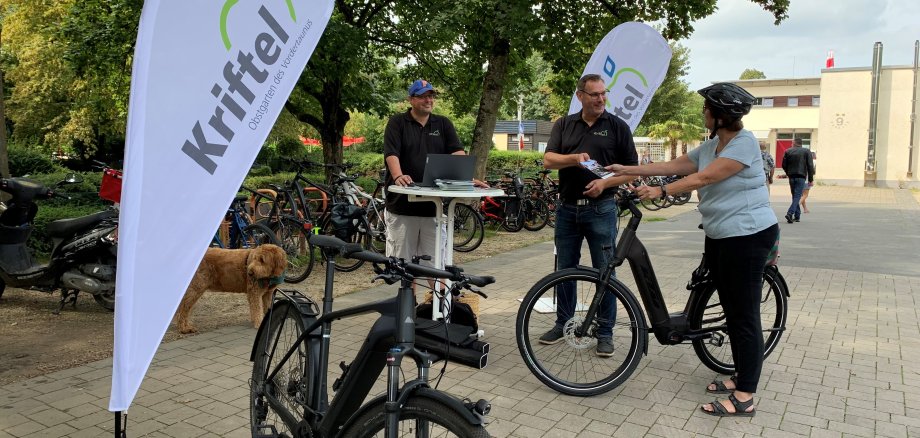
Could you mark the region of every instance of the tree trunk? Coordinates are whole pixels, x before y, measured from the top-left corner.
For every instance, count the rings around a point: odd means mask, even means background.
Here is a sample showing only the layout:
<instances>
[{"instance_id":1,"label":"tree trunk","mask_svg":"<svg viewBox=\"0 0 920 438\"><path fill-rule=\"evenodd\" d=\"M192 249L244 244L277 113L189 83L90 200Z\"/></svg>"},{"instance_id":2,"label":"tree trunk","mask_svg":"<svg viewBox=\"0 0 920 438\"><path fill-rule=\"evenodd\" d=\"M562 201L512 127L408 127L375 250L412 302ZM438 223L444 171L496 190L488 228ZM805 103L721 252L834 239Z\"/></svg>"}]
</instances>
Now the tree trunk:
<instances>
[{"instance_id":1,"label":"tree trunk","mask_svg":"<svg viewBox=\"0 0 920 438\"><path fill-rule=\"evenodd\" d=\"M685 141L681 141L681 145L682 155L686 155L687 153L687 144Z\"/></svg>"},{"instance_id":2,"label":"tree trunk","mask_svg":"<svg viewBox=\"0 0 920 438\"><path fill-rule=\"evenodd\" d=\"M670 142L671 160L675 160L677 157L677 140L671 140Z\"/></svg>"},{"instance_id":3,"label":"tree trunk","mask_svg":"<svg viewBox=\"0 0 920 438\"><path fill-rule=\"evenodd\" d=\"M506 39L500 38L497 34L493 34L493 41L488 60L488 66L483 81L483 90L477 114L470 154L476 156L476 178L481 179L485 178L488 154L493 145L493 135L509 66L510 42Z\"/></svg>"},{"instance_id":4,"label":"tree trunk","mask_svg":"<svg viewBox=\"0 0 920 438\"><path fill-rule=\"evenodd\" d=\"M323 149L323 161L327 164L338 164L343 162L343 155L342 140L344 132L344 128L350 117L349 113L341 107L342 95L342 85L340 81L336 80L324 85L323 91L319 94L310 94L317 99L322 110L322 119L315 116L287 102L285 108L301 122L312 126L319 132ZM327 182L331 182L331 170L327 168L325 174Z\"/></svg>"},{"instance_id":5,"label":"tree trunk","mask_svg":"<svg viewBox=\"0 0 920 438\"><path fill-rule=\"evenodd\" d=\"M323 91L321 106L323 113L323 118L321 126L316 127L319 132L323 148L323 159L325 164L339 164L343 162L343 140L344 128L350 117L348 112L341 107L342 95L341 82L337 80L326 85ZM332 169L326 168L326 183L332 183Z\"/></svg>"},{"instance_id":6,"label":"tree trunk","mask_svg":"<svg viewBox=\"0 0 920 438\"><path fill-rule=\"evenodd\" d=\"M5 114L5 97L3 87L3 72L0 68L0 175L4 178L9 178L10 176L8 147L7 144L6 125ZM0 26L0 38L2 38L2 26Z\"/></svg>"}]
</instances>

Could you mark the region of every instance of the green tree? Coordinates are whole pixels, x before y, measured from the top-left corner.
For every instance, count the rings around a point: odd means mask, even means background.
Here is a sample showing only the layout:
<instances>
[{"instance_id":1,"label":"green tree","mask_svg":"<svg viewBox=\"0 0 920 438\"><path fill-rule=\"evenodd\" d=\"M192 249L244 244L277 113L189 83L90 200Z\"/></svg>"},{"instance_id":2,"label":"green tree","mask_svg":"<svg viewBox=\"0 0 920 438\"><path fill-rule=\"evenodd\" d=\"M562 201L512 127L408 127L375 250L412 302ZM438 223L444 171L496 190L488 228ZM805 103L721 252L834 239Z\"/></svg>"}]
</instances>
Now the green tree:
<instances>
[{"instance_id":1,"label":"green tree","mask_svg":"<svg viewBox=\"0 0 920 438\"><path fill-rule=\"evenodd\" d=\"M325 163L341 163L343 159L342 137L352 110L384 115L395 98L396 82L396 72L394 60L381 51L372 41L377 33L388 31L399 23L391 21L392 4L338 0L336 8L318 45L285 106L288 111L301 122L308 124L317 130L323 145L323 154Z\"/></svg>"},{"instance_id":2,"label":"green tree","mask_svg":"<svg viewBox=\"0 0 920 438\"><path fill-rule=\"evenodd\" d=\"M617 24L633 20L662 23L665 38L675 39L689 35L693 31L692 22L714 13L716 0L644 2L613 2L606 0L575 2L566 1L534 3L521 0L460 0L446 3L430 0L429 14L407 15L403 19L427 23L418 27L433 30L423 34L431 41L443 41L438 47L423 55L419 67L434 76L444 78L458 102L470 102L479 96L475 112L477 120L470 152L478 156L477 175L483 175L500 104L506 89L512 89L524 62L537 47L557 74L553 81L553 89L562 94L571 92L580 73L598 41ZM786 17L789 0L751 0L773 14L777 24ZM443 29L457 29L456 35L445 34ZM482 84L474 88L470 84Z\"/></svg>"},{"instance_id":3,"label":"green tree","mask_svg":"<svg viewBox=\"0 0 920 438\"><path fill-rule=\"evenodd\" d=\"M648 131L648 136L652 138L665 140L669 145L671 160L677 159L677 146L679 142L684 143L683 152L686 153L686 143L690 141L697 140L704 128L695 124L678 120L670 120L649 126Z\"/></svg>"},{"instance_id":4,"label":"green tree","mask_svg":"<svg viewBox=\"0 0 920 438\"><path fill-rule=\"evenodd\" d=\"M9 156L7 140L5 101L3 73L3 67L0 63L0 177L7 178L11 177L9 166ZM2 52L2 15L0 15L0 52Z\"/></svg>"},{"instance_id":5,"label":"green tree","mask_svg":"<svg viewBox=\"0 0 920 438\"><path fill-rule=\"evenodd\" d=\"M677 42L670 43L672 54L667 75L655 94L643 117L640 127L645 128L670 121L682 119L697 92L690 90L688 85L683 79L689 71L689 50Z\"/></svg>"},{"instance_id":6,"label":"green tree","mask_svg":"<svg viewBox=\"0 0 920 438\"><path fill-rule=\"evenodd\" d=\"M764 79L766 78L765 74L761 71L753 68L748 68L743 71L738 79L744 80L751 79Z\"/></svg>"}]
</instances>

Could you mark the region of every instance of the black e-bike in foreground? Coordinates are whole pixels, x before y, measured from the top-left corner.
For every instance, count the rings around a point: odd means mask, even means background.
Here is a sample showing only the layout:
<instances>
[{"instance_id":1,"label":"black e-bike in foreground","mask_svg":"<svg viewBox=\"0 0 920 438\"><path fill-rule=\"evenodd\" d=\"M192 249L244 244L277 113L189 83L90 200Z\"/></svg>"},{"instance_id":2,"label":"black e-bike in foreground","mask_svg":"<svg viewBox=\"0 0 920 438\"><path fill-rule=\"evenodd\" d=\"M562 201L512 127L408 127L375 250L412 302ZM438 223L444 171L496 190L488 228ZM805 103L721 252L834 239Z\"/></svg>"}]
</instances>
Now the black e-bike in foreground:
<instances>
[{"instance_id":1,"label":"black e-bike in foreground","mask_svg":"<svg viewBox=\"0 0 920 438\"><path fill-rule=\"evenodd\" d=\"M616 388L630 376L647 350L648 334L650 330L661 345L673 345L690 342L703 364L718 373L732 374L734 369L725 316L705 262L705 255L686 286L690 292L684 309L678 313L669 313L647 251L635 233L643 215L636 205L637 197L627 190L619 190L619 209L628 209L632 215L607 266L601 270L580 266L551 273L536 283L524 297L516 318L516 338L519 350L527 366L541 382L562 393L578 396L598 395ZM769 264L764 271L761 301L761 321L765 343L764 357L768 356L778 344L786 323L787 313L788 286L775 264ZM556 290L564 286L576 292L575 314L564 324L562 341L549 345L541 345L538 338L554 326L556 319ZM601 322L613 325L614 356L602 358L595 355L596 334ZM612 274L624 261L628 261L651 325L647 321L633 292ZM597 309L605 296L615 299L615 316L613 321L600 321Z\"/></svg>"},{"instance_id":2,"label":"black e-bike in foreground","mask_svg":"<svg viewBox=\"0 0 920 438\"><path fill-rule=\"evenodd\" d=\"M310 235L310 243L320 248L327 262L322 316L316 303L295 291L278 291L273 305L260 326L254 346L250 399L252 436L268 438L335 437L452 437L475 438L488 437L484 417L491 407L486 400L472 401L459 399L429 386L429 367L432 362L443 359L479 368L485 366L489 345L471 338L472 328L436 321L416 319L412 281L414 277L445 278L452 281L451 291L493 283L495 278L468 275L454 267L440 270L365 250L360 244L348 243L331 236ZM377 277L390 284L400 282L397 297L333 311L333 280L336 257L346 257L374 263ZM348 365L342 363L343 375L331 385L336 397L328 400L327 377L332 321L375 312L381 315L372 326L354 360ZM419 376L400 385L402 360L407 357L414 359ZM364 402L385 366L387 370L386 393Z\"/></svg>"}]
</instances>

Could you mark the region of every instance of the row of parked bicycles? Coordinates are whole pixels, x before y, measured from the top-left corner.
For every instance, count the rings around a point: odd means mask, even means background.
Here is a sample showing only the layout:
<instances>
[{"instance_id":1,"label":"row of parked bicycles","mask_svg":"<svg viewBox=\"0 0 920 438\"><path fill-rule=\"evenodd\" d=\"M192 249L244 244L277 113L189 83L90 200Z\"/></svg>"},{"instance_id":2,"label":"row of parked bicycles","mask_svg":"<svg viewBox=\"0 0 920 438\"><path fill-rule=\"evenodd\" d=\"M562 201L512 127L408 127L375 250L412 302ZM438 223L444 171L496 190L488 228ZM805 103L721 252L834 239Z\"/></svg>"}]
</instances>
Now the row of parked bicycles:
<instances>
[{"instance_id":1,"label":"row of parked bicycles","mask_svg":"<svg viewBox=\"0 0 920 438\"><path fill-rule=\"evenodd\" d=\"M383 170L370 192L357 183L358 176L350 174L351 164L322 164L304 160L289 160L296 170L294 177L282 184L273 184L257 189L243 187L228 209L222 231L216 232L211 246L230 248L242 248L271 243L281 246L288 255L288 267L284 280L289 283L300 283L310 275L321 254L308 239L309 234L333 235L344 241L383 254L386 246L385 193ZM470 204L459 203L455 205L454 238L453 247L456 251L471 252L480 246L486 234L500 229L510 232L525 230L536 231L554 225L556 204L558 200L558 185L550 176L550 171L541 169L529 177L523 177L521 172L507 171L500 177L486 179L490 185L505 190L505 196L483 198ZM362 260L339 257L334 266L340 272L354 271L364 264ZM312 170L331 170L332 180L329 185L309 178Z\"/></svg>"},{"instance_id":2,"label":"row of parked bicycles","mask_svg":"<svg viewBox=\"0 0 920 438\"><path fill-rule=\"evenodd\" d=\"M333 235L345 241L383 254L386 246L384 171L375 182L374 190L368 191L356 182L359 176L348 174L353 167L349 164L322 164L305 160L301 161L289 160L297 170L294 177L283 184L272 184L262 189L240 188L243 193L235 199L226 216L227 231L215 235L214 246L236 248L265 243L273 243L283 247L288 255L289 266L284 280L295 284L309 277L319 253L309 242L307 235L311 233ZM559 187L550 170L543 169L541 160L535 160L535 170L504 171L500 176L485 179L490 186L504 190L504 196L482 198L470 203L455 203L452 248L460 252L474 251L483 243L486 234L502 230L513 233L523 230L538 231L547 226L554 227L556 207L559 201ZM687 203L691 196L688 192L639 202L645 209L654 210ZM340 258L335 266L341 272L355 271L364 263L360 260ZM308 178L309 171L330 169L333 178L329 185ZM672 183L678 177L647 177L633 183L654 186ZM622 217L630 214L630 209L620 209Z\"/></svg>"}]
</instances>

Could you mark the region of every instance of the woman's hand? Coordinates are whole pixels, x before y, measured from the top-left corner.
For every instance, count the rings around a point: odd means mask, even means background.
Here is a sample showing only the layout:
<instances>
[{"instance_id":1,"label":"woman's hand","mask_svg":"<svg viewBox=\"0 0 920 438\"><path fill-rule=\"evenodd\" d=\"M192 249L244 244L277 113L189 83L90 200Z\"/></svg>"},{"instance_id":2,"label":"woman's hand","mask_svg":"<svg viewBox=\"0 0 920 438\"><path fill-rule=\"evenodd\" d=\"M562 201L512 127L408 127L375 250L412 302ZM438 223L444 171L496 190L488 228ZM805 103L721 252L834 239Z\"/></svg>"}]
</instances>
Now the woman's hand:
<instances>
[{"instance_id":1,"label":"woman's hand","mask_svg":"<svg viewBox=\"0 0 920 438\"><path fill-rule=\"evenodd\" d=\"M612 172L617 176L627 175L631 175L630 171L634 166L626 166L618 164L613 164L605 167L605 169Z\"/></svg>"},{"instance_id":2,"label":"woman's hand","mask_svg":"<svg viewBox=\"0 0 920 438\"><path fill-rule=\"evenodd\" d=\"M642 200L654 199L661 198L663 194L663 190L659 187L654 187L645 185L641 185L641 186L633 188L632 189L637 195Z\"/></svg>"},{"instance_id":3,"label":"woman's hand","mask_svg":"<svg viewBox=\"0 0 920 438\"><path fill-rule=\"evenodd\" d=\"M474 178L473 181L474 187L485 188L490 188L490 186L485 182Z\"/></svg>"}]
</instances>

